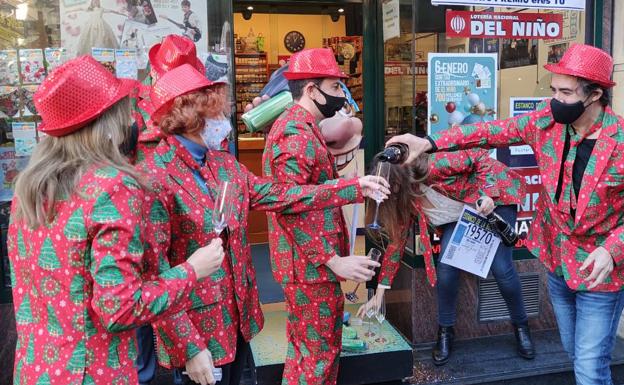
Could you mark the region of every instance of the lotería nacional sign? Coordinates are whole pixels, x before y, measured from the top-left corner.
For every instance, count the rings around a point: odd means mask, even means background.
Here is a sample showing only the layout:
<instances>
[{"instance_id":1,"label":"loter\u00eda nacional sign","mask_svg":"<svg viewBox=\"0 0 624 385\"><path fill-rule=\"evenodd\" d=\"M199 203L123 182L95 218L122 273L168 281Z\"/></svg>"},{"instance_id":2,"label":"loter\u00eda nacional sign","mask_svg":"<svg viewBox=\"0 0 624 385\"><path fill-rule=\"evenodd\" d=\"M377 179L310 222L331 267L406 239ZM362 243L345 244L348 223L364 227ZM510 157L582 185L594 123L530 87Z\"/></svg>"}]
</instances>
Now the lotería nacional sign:
<instances>
[{"instance_id":1,"label":"loter\u00eda nacional sign","mask_svg":"<svg viewBox=\"0 0 624 385\"><path fill-rule=\"evenodd\" d=\"M512 39L555 39L562 36L563 18L562 14L538 13L502 13L458 11L446 11L446 29L447 37L495 38Z\"/></svg>"},{"instance_id":2,"label":"loter\u00eda nacional sign","mask_svg":"<svg viewBox=\"0 0 624 385\"><path fill-rule=\"evenodd\" d=\"M560 10L576 10L585 11L586 0L473 0L469 1L461 0L433 0L430 2L434 5L453 5L476 6L502 7L526 8Z\"/></svg>"}]
</instances>

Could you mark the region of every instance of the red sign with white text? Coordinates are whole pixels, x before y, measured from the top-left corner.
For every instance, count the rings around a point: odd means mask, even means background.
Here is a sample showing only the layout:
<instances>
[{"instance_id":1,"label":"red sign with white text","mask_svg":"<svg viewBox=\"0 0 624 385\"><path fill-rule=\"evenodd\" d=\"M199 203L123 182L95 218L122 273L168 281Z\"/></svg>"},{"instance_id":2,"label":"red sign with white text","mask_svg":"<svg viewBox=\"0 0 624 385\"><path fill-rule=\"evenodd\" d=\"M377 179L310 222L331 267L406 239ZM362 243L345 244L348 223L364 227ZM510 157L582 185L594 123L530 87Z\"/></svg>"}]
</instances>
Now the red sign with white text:
<instances>
[{"instance_id":1,"label":"red sign with white text","mask_svg":"<svg viewBox=\"0 0 624 385\"><path fill-rule=\"evenodd\" d=\"M559 14L535 13L502 13L459 11L446 11L446 31L447 37L495 38L512 39L556 39L562 37L563 15Z\"/></svg>"}]
</instances>

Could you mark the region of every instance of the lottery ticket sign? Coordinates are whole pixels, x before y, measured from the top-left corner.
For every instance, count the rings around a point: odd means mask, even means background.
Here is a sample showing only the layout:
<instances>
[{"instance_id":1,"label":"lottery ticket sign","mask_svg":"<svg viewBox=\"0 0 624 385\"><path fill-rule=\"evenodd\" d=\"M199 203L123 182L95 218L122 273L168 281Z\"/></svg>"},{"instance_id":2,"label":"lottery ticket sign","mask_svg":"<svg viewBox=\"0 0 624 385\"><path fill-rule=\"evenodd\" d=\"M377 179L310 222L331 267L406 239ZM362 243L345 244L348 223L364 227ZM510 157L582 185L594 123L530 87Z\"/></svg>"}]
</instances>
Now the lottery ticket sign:
<instances>
[{"instance_id":1,"label":"lottery ticket sign","mask_svg":"<svg viewBox=\"0 0 624 385\"><path fill-rule=\"evenodd\" d=\"M432 5L453 5L476 6L501 7L526 8L549 10L572 10L585 11L586 0L472 0L468 1L464 0L431 0Z\"/></svg>"},{"instance_id":2,"label":"lottery ticket sign","mask_svg":"<svg viewBox=\"0 0 624 385\"><path fill-rule=\"evenodd\" d=\"M456 225L448 245L440 261L443 263L450 265L481 277L486 278L500 243L500 239L489 226L487 219L479 214L475 209L469 206L465 205L459 220Z\"/></svg>"}]
</instances>

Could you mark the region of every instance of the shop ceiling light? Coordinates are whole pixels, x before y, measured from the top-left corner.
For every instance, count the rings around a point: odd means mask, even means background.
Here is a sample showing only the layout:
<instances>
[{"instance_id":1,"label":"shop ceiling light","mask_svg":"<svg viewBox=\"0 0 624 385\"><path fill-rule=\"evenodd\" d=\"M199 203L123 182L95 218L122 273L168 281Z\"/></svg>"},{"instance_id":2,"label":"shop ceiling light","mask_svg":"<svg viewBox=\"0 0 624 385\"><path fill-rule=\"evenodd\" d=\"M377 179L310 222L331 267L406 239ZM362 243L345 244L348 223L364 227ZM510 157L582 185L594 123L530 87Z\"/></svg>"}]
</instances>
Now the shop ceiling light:
<instances>
[{"instance_id":1,"label":"shop ceiling light","mask_svg":"<svg viewBox=\"0 0 624 385\"><path fill-rule=\"evenodd\" d=\"M254 7L252 6L248 6L246 9L250 11L253 11Z\"/></svg>"},{"instance_id":2,"label":"shop ceiling light","mask_svg":"<svg viewBox=\"0 0 624 385\"><path fill-rule=\"evenodd\" d=\"M340 13L344 13L344 9L343 8L339 8L338 11Z\"/></svg>"}]
</instances>

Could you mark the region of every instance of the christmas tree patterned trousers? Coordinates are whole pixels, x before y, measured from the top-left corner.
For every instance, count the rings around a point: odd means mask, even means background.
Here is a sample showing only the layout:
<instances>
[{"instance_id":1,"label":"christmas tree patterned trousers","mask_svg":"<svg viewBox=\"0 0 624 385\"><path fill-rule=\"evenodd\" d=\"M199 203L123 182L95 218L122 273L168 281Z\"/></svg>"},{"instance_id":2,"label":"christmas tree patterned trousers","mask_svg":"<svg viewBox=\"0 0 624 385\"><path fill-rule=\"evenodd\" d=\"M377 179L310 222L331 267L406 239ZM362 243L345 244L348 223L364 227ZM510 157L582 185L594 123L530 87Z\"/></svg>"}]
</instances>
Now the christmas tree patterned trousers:
<instances>
[{"instance_id":1,"label":"christmas tree patterned trousers","mask_svg":"<svg viewBox=\"0 0 624 385\"><path fill-rule=\"evenodd\" d=\"M336 384L341 347L343 310L344 310L344 299L340 284L335 281L325 283L311 284L297 283L284 285L285 297L288 315L286 329L288 344L287 354L282 381L282 385L329 385Z\"/></svg>"}]
</instances>

